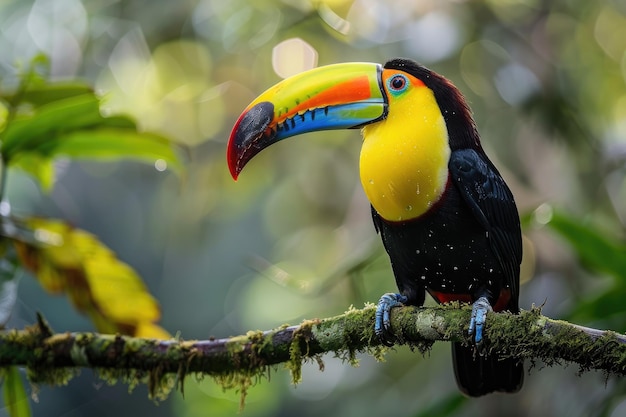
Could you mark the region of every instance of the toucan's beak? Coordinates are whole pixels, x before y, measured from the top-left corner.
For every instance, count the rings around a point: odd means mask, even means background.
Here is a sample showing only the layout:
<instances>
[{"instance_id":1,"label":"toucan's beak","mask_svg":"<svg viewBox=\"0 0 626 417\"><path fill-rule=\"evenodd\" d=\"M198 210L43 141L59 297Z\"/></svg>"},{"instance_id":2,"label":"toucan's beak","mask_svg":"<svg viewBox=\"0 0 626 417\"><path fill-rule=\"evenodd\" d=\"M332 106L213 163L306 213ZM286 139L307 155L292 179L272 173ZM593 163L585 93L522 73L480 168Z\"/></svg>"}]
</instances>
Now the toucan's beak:
<instances>
[{"instance_id":1,"label":"toucan's beak","mask_svg":"<svg viewBox=\"0 0 626 417\"><path fill-rule=\"evenodd\" d=\"M343 63L315 68L284 80L269 89L256 99L246 108L238 119L231 133L228 145L227 156L230 172L235 179L250 160L263 149L282 139L307 132L322 130L356 128L386 117L387 105L381 79L382 69L381 65L372 63Z\"/></svg>"}]
</instances>

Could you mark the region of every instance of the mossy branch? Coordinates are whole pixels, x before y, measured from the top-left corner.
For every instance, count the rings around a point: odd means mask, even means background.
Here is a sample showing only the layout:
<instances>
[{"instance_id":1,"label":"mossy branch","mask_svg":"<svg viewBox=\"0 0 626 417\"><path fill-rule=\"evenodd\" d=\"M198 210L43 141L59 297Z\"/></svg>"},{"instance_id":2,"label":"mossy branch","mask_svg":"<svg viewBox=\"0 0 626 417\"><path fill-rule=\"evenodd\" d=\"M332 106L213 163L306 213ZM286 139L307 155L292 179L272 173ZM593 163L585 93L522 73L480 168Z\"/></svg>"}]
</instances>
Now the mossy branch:
<instances>
[{"instance_id":1,"label":"mossy branch","mask_svg":"<svg viewBox=\"0 0 626 417\"><path fill-rule=\"evenodd\" d=\"M361 310L353 309L341 315L326 319L307 320L296 326L285 326L269 331L251 331L241 336L201 341L155 340L91 333L53 333L41 317L36 326L23 330L11 330L0 333L0 366L25 366L32 383L64 384L81 368L94 368L108 383L121 378L133 386L142 381L148 383L152 397L161 398L178 382L181 390L185 375L190 373L213 376L225 387L238 387L244 396L246 390L258 377L266 374L270 366L284 363L291 371L295 382L299 381L301 363L308 358L316 359L323 366L319 356L330 351L352 361L357 351L366 351L380 358L386 350L373 334L374 308L369 306ZM626 375L626 336L612 332L587 328L542 316L539 309L533 308L518 315L489 313L487 321L485 348L498 355L543 361L548 364L575 363L583 370L596 369L620 376ZM400 344L407 344L424 352L436 341L459 341L468 343L467 326L471 309L467 306L448 305L426 308L401 307L393 310L391 324Z\"/></svg>"}]
</instances>

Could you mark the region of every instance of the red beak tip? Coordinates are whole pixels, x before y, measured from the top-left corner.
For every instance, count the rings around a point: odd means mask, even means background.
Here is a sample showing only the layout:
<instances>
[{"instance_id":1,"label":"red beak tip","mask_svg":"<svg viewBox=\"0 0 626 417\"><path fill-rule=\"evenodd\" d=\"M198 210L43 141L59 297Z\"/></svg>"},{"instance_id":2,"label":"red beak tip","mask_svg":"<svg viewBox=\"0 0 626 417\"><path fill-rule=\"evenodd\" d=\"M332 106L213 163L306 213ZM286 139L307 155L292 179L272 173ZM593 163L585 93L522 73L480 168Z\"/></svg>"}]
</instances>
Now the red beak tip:
<instances>
[{"instance_id":1,"label":"red beak tip","mask_svg":"<svg viewBox=\"0 0 626 417\"><path fill-rule=\"evenodd\" d=\"M231 134L227 148L227 155L228 168L232 178L236 181L241 171L238 166L237 160L238 160L236 148L233 144L233 135Z\"/></svg>"},{"instance_id":2,"label":"red beak tip","mask_svg":"<svg viewBox=\"0 0 626 417\"><path fill-rule=\"evenodd\" d=\"M233 179L233 180L237 181L239 175L241 171L240 169L239 169L234 165L229 164L229 171Z\"/></svg>"}]
</instances>

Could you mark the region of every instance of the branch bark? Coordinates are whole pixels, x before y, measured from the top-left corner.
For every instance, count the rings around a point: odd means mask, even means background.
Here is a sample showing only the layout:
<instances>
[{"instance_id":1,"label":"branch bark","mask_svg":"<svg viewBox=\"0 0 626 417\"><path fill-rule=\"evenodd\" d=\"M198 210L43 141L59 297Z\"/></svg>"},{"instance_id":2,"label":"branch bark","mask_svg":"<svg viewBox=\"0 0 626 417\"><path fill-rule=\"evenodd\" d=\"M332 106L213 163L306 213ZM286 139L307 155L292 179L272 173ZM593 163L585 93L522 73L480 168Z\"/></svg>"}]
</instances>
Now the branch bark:
<instances>
[{"instance_id":1,"label":"branch bark","mask_svg":"<svg viewBox=\"0 0 626 417\"><path fill-rule=\"evenodd\" d=\"M258 377L266 374L271 366L283 363L291 370L295 382L299 382L301 361L313 358L322 364L320 355L330 351L349 360L354 360L356 352L366 351L378 357L387 351L373 334L374 308L370 306L360 310L354 309L333 318L308 320L297 326L286 326L268 331L251 331L244 335L228 338L199 341L155 340L91 333L53 333L42 318L32 328L0 332L0 366L25 366L33 383L63 384L81 368L93 368L107 381L123 378L129 384L148 383L152 397L163 398L177 381L181 388L186 374L195 373L213 376L225 387L238 387L244 397L247 388ZM540 360L550 365L569 362L578 364L582 370L596 369L620 376L626 375L626 336L612 332L587 328L543 316L537 307L518 315L489 313L485 333L485 349L502 357L514 356L523 359ZM435 341L456 341L472 343L467 334L470 312L469 306L448 305L426 308L403 307L392 310L391 324L399 342L426 352Z\"/></svg>"}]
</instances>

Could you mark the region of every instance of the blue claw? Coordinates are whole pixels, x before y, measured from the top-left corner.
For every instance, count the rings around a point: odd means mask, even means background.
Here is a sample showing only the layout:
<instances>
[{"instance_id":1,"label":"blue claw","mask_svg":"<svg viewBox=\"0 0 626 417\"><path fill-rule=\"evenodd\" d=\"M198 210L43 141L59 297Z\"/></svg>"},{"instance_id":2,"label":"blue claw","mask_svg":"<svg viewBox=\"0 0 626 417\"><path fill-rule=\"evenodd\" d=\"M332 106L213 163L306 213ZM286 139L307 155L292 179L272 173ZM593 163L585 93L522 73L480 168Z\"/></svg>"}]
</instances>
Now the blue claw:
<instances>
[{"instance_id":1,"label":"blue claw","mask_svg":"<svg viewBox=\"0 0 626 417\"><path fill-rule=\"evenodd\" d=\"M390 312L392 308L400 306L408 301L408 297L397 293L385 293L380 299L377 305L375 316L375 323L374 330L376 335L384 345L391 346L393 345L395 339L391 331L390 320Z\"/></svg>"},{"instance_id":2,"label":"blue claw","mask_svg":"<svg viewBox=\"0 0 626 417\"><path fill-rule=\"evenodd\" d=\"M473 305L470 323L469 325L468 332L469 335L474 335L475 345L480 346L483 341L483 330L486 319L487 312L493 311L488 299L484 297L480 297Z\"/></svg>"}]
</instances>

